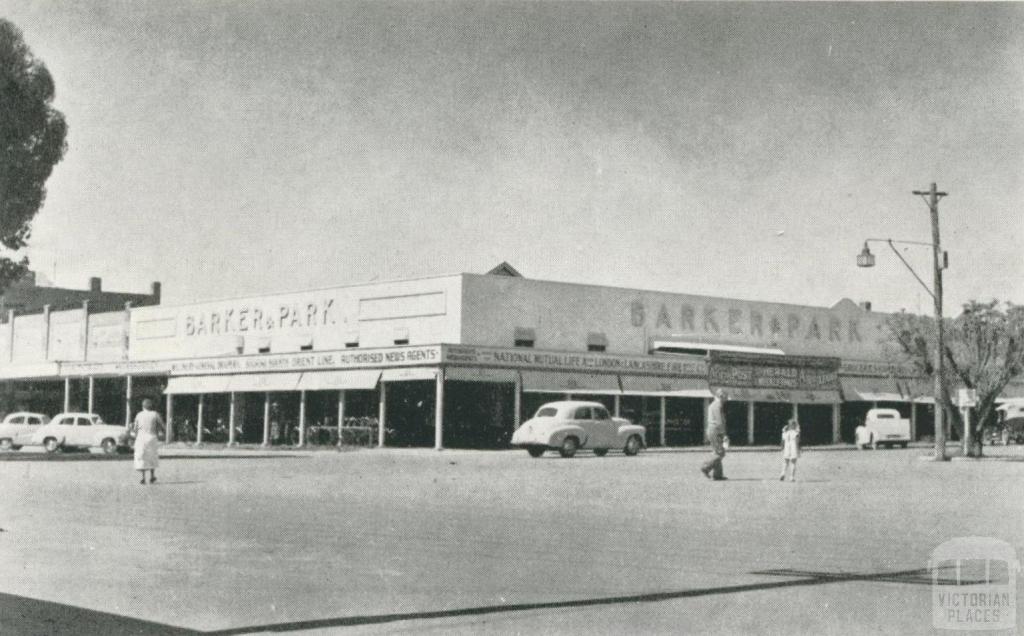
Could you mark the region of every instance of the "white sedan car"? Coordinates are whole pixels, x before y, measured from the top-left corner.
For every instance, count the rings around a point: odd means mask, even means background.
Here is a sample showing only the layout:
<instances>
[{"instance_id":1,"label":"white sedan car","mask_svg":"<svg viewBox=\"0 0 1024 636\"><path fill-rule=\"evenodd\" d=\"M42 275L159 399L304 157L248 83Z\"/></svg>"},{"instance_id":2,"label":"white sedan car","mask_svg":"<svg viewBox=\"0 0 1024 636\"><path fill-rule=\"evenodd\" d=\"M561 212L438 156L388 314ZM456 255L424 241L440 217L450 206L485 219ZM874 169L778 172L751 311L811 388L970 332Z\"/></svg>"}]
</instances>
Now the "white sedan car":
<instances>
[{"instance_id":1,"label":"white sedan car","mask_svg":"<svg viewBox=\"0 0 1024 636\"><path fill-rule=\"evenodd\" d=\"M50 421L49 416L42 414L22 411L8 414L0 424L0 450L16 450L25 445L30 445L35 432Z\"/></svg>"},{"instance_id":2,"label":"white sedan car","mask_svg":"<svg viewBox=\"0 0 1024 636\"><path fill-rule=\"evenodd\" d=\"M87 413L62 413L55 416L50 423L39 428L33 436L33 444L42 445L47 452L54 452L61 448L84 448L99 447L106 453L111 454L128 445L127 427L105 424L98 415Z\"/></svg>"},{"instance_id":3,"label":"white sedan car","mask_svg":"<svg viewBox=\"0 0 1024 636\"><path fill-rule=\"evenodd\" d=\"M611 416L605 406L597 402L575 401L562 401L544 404L532 418L523 423L514 433L511 442L513 447L524 448L534 457L539 457L547 450L558 450L563 457L572 457L578 449L591 449L597 456L603 456L611 449L622 449L626 455L636 455L645 444L645 429L625 419Z\"/></svg>"}]
</instances>

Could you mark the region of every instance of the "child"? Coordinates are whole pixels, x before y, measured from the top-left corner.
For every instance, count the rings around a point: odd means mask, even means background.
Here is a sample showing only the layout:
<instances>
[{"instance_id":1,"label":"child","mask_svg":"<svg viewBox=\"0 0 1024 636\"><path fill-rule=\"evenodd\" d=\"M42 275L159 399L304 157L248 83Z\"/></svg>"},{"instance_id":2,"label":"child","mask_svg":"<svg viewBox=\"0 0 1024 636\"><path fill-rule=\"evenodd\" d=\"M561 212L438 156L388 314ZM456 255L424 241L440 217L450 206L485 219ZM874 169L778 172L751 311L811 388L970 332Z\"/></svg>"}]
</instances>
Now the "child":
<instances>
[{"instance_id":1,"label":"child","mask_svg":"<svg viewBox=\"0 0 1024 636\"><path fill-rule=\"evenodd\" d=\"M782 473L779 479L784 481L788 470L790 473L789 481L795 481L796 465L799 454L799 442L800 430L796 419L790 419L787 424L782 433L782 440L784 464Z\"/></svg>"}]
</instances>

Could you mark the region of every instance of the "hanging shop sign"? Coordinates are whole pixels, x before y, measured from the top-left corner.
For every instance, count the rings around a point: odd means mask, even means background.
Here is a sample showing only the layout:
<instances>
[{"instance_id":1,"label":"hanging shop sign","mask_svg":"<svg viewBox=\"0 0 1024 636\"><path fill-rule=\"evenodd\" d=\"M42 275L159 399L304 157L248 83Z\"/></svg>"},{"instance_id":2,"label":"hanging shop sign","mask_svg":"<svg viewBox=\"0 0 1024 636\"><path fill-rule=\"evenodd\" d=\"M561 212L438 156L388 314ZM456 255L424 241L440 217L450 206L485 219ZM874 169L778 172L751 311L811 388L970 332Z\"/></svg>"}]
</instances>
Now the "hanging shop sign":
<instances>
[{"instance_id":1,"label":"hanging shop sign","mask_svg":"<svg viewBox=\"0 0 1024 636\"><path fill-rule=\"evenodd\" d=\"M614 373L623 372L659 375L706 376L708 367L705 360L696 356L690 359L631 356L620 356L592 353L572 353L519 349L507 349L449 345L444 348L444 363L505 367L524 369L543 369Z\"/></svg>"},{"instance_id":2,"label":"hanging shop sign","mask_svg":"<svg viewBox=\"0 0 1024 636\"><path fill-rule=\"evenodd\" d=\"M709 372L709 384L713 387L735 388L789 392L839 391L838 371L840 362L838 358L798 356L788 356L784 358L712 351Z\"/></svg>"}]
</instances>

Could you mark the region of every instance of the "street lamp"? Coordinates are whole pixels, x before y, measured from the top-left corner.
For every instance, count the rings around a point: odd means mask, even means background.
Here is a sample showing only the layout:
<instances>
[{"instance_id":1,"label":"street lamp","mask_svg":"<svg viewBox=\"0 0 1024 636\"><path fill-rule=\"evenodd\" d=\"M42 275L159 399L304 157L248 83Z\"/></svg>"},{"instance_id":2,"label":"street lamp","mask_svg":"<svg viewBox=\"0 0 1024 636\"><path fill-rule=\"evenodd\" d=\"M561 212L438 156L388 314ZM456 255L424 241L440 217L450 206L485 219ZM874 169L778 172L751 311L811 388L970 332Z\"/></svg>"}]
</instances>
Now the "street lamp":
<instances>
[{"instance_id":1,"label":"street lamp","mask_svg":"<svg viewBox=\"0 0 1024 636\"><path fill-rule=\"evenodd\" d=\"M945 449L946 438L944 423L944 371L943 355L944 345L944 333L942 307L942 270L948 266L948 257L941 249L939 234L938 211L938 201L948 193L937 191L936 184L932 183L928 191L913 190L913 194L921 196L929 207L932 235L932 242L906 241L898 241L891 239L867 239L861 252L857 258L857 267L874 267L876 257L869 251L868 242L886 242L901 261L905 265L933 299L936 324L936 344L934 354L934 394L935 406L934 429L934 458L937 462L946 460ZM895 247L894 243L901 243L931 246L933 254L933 271L934 277L933 290L929 288ZM965 431L965 436L969 436L969 431Z\"/></svg>"}]
</instances>

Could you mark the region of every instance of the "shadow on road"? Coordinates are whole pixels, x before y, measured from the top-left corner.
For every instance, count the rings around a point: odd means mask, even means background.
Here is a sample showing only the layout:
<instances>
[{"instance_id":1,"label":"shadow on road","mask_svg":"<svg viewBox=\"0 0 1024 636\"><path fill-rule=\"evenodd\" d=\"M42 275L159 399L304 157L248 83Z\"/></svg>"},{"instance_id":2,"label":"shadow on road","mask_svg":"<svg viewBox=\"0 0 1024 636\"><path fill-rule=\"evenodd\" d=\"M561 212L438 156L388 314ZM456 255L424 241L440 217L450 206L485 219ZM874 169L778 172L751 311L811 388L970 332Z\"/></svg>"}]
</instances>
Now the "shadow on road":
<instances>
[{"instance_id":1,"label":"shadow on road","mask_svg":"<svg viewBox=\"0 0 1024 636\"><path fill-rule=\"evenodd\" d=\"M0 593L0 633L67 635L99 632L106 636L208 634L219 636L229 636L262 632L289 632L306 630L369 625L414 620L439 619L534 610L574 608L635 603L646 603L783 588L849 582L876 582L921 585L929 585L933 582L926 569L861 574L836 572L821 572L785 569L751 572L756 575L779 576L793 579L729 586L576 600L496 605L444 610L340 617L240 627L209 631L196 631L133 618L46 601Z\"/></svg>"},{"instance_id":2,"label":"shadow on road","mask_svg":"<svg viewBox=\"0 0 1024 636\"><path fill-rule=\"evenodd\" d=\"M281 632L378 624L411 620L438 619L533 610L540 610L665 601L722 594L728 594L800 586L807 586L854 581L876 581L900 583L914 583L929 582L925 569L870 574L802 572L793 570L771 570L752 574L801 577L795 580L757 583L699 589L564 601L497 605L445 610L343 617L261 625L212 631L203 633L224 636L247 634L258 631Z\"/></svg>"},{"instance_id":3,"label":"shadow on road","mask_svg":"<svg viewBox=\"0 0 1024 636\"><path fill-rule=\"evenodd\" d=\"M0 593L0 634L44 634L58 636L76 636L82 634L103 634L107 636L174 636L200 633L195 631L124 616L8 594Z\"/></svg>"}]
</instances>

